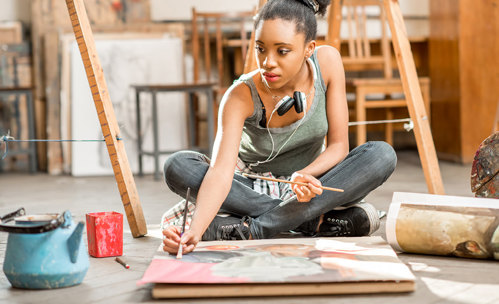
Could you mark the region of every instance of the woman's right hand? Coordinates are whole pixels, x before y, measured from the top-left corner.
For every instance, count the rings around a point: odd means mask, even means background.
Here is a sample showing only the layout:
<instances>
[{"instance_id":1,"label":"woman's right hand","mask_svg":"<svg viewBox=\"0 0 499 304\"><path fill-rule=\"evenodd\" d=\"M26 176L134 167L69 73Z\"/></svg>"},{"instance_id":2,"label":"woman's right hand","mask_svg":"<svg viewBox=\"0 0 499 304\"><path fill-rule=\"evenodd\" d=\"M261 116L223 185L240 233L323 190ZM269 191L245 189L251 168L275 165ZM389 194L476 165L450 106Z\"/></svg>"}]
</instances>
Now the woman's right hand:
<instances>
[{"instance_id":1,"label":"woman's right hand","mask_svg":"<svg viewBox=\"0 0 499 304\"><path fill-rule=\"evenodd\" d=\"M181 232L180 228L176 226L170 226L163 230L164 239L163 240L163 250L171 254L177 255L179 246L179 242L183 247L182 251L184 255L185 254L193 251L200 239L197 235L195 235L191 230L185 231L181 238Z\"/></svg>"}]
</instances>

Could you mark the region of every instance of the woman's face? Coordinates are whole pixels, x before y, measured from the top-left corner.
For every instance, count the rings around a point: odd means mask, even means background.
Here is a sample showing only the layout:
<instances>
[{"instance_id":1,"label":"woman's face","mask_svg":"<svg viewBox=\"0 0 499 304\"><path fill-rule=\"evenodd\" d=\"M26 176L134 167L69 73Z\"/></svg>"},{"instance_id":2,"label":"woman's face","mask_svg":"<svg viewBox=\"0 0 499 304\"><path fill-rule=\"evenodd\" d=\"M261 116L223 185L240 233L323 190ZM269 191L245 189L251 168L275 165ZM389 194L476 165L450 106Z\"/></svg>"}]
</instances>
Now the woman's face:
<instances>
[{"instance_id":1,"label":"woman's face","mask_svg":"<svg viewBox=\"0 0 499 304\"><path fill-rule=\"evenodd\" d=\"M255 31L256 51L257 64L263 79L266 81L270 88L275 89L281 88L290 82L298 73L303 65L305 58L310 56L313 49L310 43L305 44L305 33L296 33L296 26L294 22L281 19L274 19L270 20L265 20L259 23Z\"/></svg>"}]
</instances>

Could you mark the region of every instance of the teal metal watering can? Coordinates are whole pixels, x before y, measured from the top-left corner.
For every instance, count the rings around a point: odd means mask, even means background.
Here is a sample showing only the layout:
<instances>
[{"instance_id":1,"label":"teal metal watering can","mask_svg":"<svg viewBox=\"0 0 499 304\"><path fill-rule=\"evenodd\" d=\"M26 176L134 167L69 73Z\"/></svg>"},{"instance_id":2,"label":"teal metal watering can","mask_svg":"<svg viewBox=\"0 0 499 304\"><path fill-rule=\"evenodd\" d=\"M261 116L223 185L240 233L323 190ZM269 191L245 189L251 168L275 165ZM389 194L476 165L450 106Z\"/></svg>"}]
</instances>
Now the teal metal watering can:
<instances>
[{"instance_id":1,"label":"teal metal watering can","mask_svg":"<svg viewBox=\"0 0 499 304\"><path fill-rule=\"evenodd\" d=\"M73 223L71 214L68 210L61 214L25 215L24 207L0 218L0 231L9 232L3 268L4 273L13 287L32 289L47 289L71 286L81 283L89 267L89 259L85 244L82 240L82 234L84 226L84 222ZM14 219L14 224L6 224Z\"/></svg>"}]
</instances>

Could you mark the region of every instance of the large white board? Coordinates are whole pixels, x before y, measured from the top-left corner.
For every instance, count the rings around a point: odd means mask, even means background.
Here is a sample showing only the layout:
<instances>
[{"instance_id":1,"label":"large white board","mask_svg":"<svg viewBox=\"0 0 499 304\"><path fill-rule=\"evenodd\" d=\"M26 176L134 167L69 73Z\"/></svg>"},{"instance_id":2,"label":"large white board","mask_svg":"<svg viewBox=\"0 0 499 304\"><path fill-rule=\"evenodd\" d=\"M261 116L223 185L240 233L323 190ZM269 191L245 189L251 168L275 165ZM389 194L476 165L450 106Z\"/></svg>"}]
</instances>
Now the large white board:
<instances>
[{"instance_id":1,"label":"large white board","mask_svg":"<svg viewBox=\"0 0 499 304\"><path fill-rule=\"evenodd\" d=\"M182 63L183 59L182 42L180 38L165 37L154 39L119 39L97 40L96 46L103 69L114 110L126 148L126 152L133 172L138 172L135 92L129 86L133 84L155 84L182 83L183 73ZM102 133L77 44L73 42L71 49L71 131L73 139L103 139ZM158 110L160 137L160 150L178 150L187 148L184 95L180 93L158 94ZM71 173L75 176L102 175L112 175L113 173L106 146L104 142L89 142L82 143L74 142L72 146L72 158ZM148 95L143 95L141 106L143 142L143 147L152 150L152 128L151 99ZM153 172L153 157L144 156L144 172ZM161 155L160 164L166 159L168 155Z\"/></svg>"}]
</instances>

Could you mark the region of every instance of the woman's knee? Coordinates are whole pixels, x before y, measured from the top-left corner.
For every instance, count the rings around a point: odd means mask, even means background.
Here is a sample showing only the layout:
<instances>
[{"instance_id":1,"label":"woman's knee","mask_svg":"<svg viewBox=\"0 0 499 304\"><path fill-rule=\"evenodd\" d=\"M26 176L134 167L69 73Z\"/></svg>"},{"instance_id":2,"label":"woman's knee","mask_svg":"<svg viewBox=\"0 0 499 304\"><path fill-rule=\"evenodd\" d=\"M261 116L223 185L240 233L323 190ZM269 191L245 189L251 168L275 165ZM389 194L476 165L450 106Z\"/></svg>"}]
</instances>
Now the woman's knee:
<instances>
[{"instance_id":1,"label":"woman's knee","mask_svg":"<svg viewBox=\"0 0 499 304\"><path fill-rule=\"evenodd\" d=\"M172 182L181 179L181 177L185 175L185 172L191 171L189 169L193 161L197 161L203 158L203 155L197 152L191 151L178 151L169 156L165 161L163 171L166 183L171 189L172 185Z\"/></svg>"},{"instance_id":2,"label":"woman's knee","mask_svg":"<svg viewBox=\"0 0 499 304\"><path fill-rule=\"evenodd\" d=\"M373 142L368 142L369 146L370 153L372 154L372 158L375 162L377 168L376 169L380 174L383 178L385 180L391 175L395 168L397 163L397 157L395 152L392 146L385 142L381 141L371 141Z\"/></svg>"}]
</instances>

